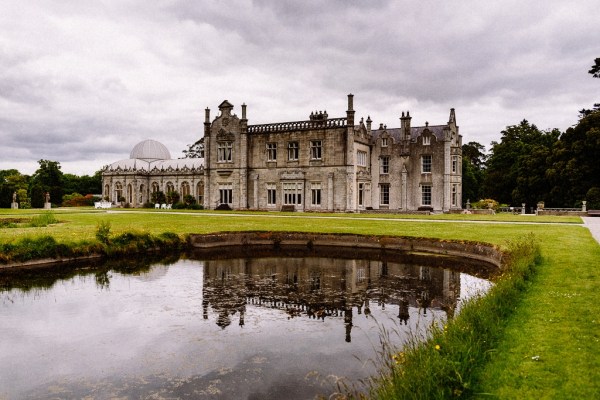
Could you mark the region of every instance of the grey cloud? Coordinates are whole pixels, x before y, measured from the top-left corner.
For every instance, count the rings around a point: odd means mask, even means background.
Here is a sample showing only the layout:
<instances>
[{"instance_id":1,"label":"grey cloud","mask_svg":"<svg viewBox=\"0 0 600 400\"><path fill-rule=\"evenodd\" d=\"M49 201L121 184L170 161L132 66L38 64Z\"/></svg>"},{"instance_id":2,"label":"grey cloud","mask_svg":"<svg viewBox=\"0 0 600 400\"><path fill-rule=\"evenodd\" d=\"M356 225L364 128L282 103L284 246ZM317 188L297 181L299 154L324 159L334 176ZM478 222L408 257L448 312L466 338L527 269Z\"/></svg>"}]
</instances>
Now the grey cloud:
<instances>
[{"instance_id":1,"label":"grey cloud","mask_svg":"<svg viewBox=\"0 0 600 400\"><path fill-rule=\"evenodd\" d=\"M471 139L486 144L505 127L533 114L547 121L531 121L543 127L565 122L555 111L562 108L576 117L576 111L600 100L587 71L600 50L592 38L600 35L600 27L593 17L597 6L591 1L581 1L567 6L556 0L540 4L517 1L443 3L430 1L298 1L237 0L228 2L202 2L58 3L32 2L20 7L6 3L0 5L0 22L8 28L0 43L0 116L1 160L23 161L23 155L44 153L74 161L106 156L107 163L128 154L130 146L147 137L165 142L175 158L187 143L191 143L202 134L203 107L214 109L225 97L238 106L245 101L253 124L302 118L314 108L327 108L332 115L344 112L346 93L355 93L358 107L375 120L396 121L400 106L420 114L439 112L445 119L448 107L457 106L462 132Z\"/></svg>"}]
</instances>

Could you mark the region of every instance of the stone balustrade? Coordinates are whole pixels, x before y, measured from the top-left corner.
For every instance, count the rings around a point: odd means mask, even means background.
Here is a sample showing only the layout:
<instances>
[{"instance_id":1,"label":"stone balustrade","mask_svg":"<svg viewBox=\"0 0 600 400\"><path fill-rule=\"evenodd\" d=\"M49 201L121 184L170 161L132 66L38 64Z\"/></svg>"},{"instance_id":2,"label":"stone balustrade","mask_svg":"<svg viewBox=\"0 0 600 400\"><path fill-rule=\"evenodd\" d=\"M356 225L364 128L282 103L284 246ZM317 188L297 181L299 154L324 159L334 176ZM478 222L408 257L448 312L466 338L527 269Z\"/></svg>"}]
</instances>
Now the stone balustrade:
<instances>
[{"instance_id":1,"label":"stone balustrade","mask_svg":"<svg viewBox=\"0 0 600 400\"><path fill-rule=\"evenodd\" d=\"M314 120L302 121L278 123L255 125L248 126L248 133L260 133L283 132L297 131L317 129L327 129L342 128L347 126L347 118L332 118L334 119Z\"/></svg>"}]
</instances>

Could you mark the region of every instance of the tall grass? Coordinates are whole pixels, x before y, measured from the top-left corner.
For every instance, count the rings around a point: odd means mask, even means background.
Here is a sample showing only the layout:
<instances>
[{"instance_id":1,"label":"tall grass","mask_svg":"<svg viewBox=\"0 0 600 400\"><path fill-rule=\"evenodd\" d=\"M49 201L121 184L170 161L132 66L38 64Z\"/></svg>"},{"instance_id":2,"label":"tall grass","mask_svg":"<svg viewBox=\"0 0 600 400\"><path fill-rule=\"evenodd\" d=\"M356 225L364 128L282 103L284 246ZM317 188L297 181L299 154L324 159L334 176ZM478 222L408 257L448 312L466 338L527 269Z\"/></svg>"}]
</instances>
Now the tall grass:
<instances>
[{"instance_id":1,"label":"tall grass","mask_svg":"<svg viewBox=\"0 0 600 400\"><path fill-rule=\"evenodd\" d=\"M184 248L185 242L176 233L164 232L157 235L141 232L125 232L113 237L106 230L106 225L99 225L98 230L102 232L99 234L105 241L58 242L53 236L47 235L32 237L23 237L14 242L0 243L0 263L24 262L39 259L54 259L69 258L94 255L113 257L121 255L163 250L178 250Z\"/></svg>"},{"instance_id":2,"label":"tall grass","mask_svg":"<svg viewBox=\"0 0 600 400\"><path fill-rule=\"evenodd\" d=\"M32 217L27 225L30 227L45 227L49 225L58 223L59 222L56 218L52 212L48 212Z\"/></svg>"},{"instance_id":3,"label":"tall grass","mask_svg":"<svg viewBox=\"0 0 600 400\"><path fill-rule=\"evenodd\" d=\"M388 343L379 375L373 378L368 394L368 398L391 399L433 399L466 398L475 394L472 388L477 387L478 373L488 360L502 336L507 317L512 313L522 297L523 292L527 290L528 282L540 260L540 246L534 238L528 237L509 243L504 271L487 295L476 297L466 302L459 315L442 326L438 324L431 325L427 340L415 337L408 341L401 350L393 350ZM350 396L365 398L365 394L354 393Z\"/></svg>"}]
</instances>

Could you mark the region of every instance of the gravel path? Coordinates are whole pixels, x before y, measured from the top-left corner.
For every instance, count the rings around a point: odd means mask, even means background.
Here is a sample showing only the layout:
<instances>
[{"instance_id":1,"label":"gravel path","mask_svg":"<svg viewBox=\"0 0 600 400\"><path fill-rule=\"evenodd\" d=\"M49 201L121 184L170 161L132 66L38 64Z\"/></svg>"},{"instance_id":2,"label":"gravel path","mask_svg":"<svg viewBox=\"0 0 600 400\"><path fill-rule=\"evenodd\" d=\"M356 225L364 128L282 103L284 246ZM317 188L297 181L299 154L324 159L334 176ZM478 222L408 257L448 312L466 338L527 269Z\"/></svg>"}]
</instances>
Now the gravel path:
<instances>
[{"instance_id":1,"label":"gravel path","mask_svg":"<svg viewBox=\"0 0 600 400\"><path fill-rule=\"evenodd\" d=\"M588 227L592 235L600 245L600 217L582 217L583 220L586 227Z\"/></svg>"}]
</instances>

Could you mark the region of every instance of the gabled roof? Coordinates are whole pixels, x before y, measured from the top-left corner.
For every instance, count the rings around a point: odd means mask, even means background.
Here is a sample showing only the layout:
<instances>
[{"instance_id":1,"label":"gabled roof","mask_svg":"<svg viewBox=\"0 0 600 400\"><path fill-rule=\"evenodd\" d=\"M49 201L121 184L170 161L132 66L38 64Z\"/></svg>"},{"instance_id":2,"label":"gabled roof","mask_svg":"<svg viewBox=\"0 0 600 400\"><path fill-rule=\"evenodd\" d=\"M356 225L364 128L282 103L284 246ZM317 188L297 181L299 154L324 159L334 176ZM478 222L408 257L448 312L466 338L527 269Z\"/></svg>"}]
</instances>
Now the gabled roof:
<instances>
[{"instance_id":1,"label":"gabled roof","mask_svg":"<svg viewBox=\"0 0 600 400\"><path fill-rule=\"evenodd\" d=\"M435 126L431 126L411 127L410 135L412 140L416 139L419 136L421 136L424 130L427 129L435 136L437 140L444 140L444 129L448 126L444 125L439 125ZM401 128L392 128L390 129L377 129L372 131L373 140L377 140L383 133L384 131L388 133L394 140L396 142L400 141L401 135Z\"/></svg>"}]
</instances>

